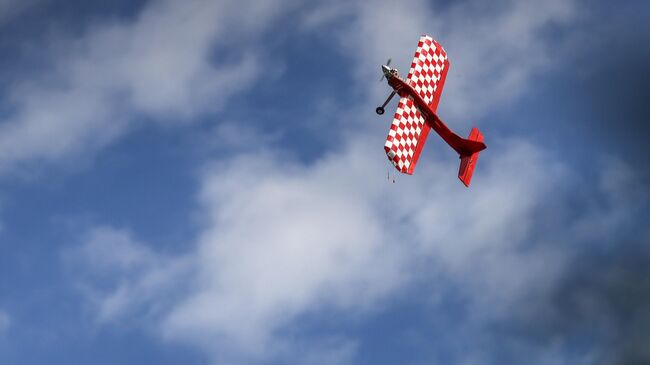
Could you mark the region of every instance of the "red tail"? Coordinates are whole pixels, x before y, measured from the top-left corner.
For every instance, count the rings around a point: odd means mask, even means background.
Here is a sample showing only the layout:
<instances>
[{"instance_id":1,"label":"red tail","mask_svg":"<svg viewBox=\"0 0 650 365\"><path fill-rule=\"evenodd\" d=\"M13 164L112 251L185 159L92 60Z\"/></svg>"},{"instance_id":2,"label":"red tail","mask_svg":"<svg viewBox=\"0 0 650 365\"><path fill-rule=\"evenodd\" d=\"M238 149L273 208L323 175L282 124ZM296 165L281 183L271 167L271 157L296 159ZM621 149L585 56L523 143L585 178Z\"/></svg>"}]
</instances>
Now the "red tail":
<instances>
[{"instance_id":1,"label":"red tail","mask_svg":"<svg viewBox=\"0 0 650 365\"><path fill-rule=\"evenodd\" d=\"M475 126L470 133L468 139L463 140L463 148L466 152L460 155L461 160L459 172L458 176L465 186L469 187L480 152L487 147L483 142L484 136Z\"/></svg>"}]
</instances>

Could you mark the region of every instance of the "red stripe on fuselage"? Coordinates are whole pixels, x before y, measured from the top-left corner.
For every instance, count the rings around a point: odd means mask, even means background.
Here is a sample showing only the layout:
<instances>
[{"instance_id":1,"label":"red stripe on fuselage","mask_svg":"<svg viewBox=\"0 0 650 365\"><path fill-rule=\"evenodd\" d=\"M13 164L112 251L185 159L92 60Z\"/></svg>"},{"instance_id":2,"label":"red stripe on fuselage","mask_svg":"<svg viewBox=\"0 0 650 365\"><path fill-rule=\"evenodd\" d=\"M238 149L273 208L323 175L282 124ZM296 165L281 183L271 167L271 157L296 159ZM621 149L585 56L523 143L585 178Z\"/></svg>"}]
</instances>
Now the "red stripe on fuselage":
<instances>
[{"instance_id":1,"label":"red stripe on fuselage","mask_svg":"<svg viewBox=\"0 0 650 365\"><path fill-rule=\"evenodd\" d=\"M462 143L462 138L450 130L437 115L435 111L437 107L444 82L444 78L440 80L439 86L437 87L436 96L430 105L427 105L422 98L413 88L413 87L398 77L391 77L388 81L389 85L402 97L411 96L428 126L436 131L441 137L447 143L459 154L463 154ZM415 153L419 154L424 143L418 143L417 149ZM426 140L426 133L422 133L422 142Z\"/></svg>"}]
</instances>

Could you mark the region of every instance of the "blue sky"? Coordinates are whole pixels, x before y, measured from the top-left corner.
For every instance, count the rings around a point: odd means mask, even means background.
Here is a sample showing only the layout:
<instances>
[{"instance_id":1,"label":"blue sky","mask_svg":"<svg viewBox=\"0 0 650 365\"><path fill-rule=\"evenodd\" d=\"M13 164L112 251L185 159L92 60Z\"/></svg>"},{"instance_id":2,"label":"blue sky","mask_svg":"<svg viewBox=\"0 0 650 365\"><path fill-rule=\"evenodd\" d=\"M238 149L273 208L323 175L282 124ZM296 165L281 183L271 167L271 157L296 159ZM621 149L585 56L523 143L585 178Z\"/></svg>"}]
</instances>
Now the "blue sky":
<instances>
[{"instance_id":1,"label":"blue sky","mask_svg":"<svg viewBox=\"0 0 650 365\"><path fill-rule=\"evenodd\" d=\"M650 362L650 250L647 123L650 74L650 8L644 1L625 1L615 6L603 1L390 1L344 2L162 0L105 2L37 0L0 0L0 291L0 364L439 364L633 364ZM446 48L452 63L438 111L444 121L462 136L475 124L484 132L488 149L482 153L470 190L456 180L458 157L435 135L431 135L413 176L398 176L395 185L385 179L389 165L382 148L391 118L373 114L390 89L379 81L381 64L388 58L405 75L420 34L430 34Z\"/></svg>"}]
</instances>

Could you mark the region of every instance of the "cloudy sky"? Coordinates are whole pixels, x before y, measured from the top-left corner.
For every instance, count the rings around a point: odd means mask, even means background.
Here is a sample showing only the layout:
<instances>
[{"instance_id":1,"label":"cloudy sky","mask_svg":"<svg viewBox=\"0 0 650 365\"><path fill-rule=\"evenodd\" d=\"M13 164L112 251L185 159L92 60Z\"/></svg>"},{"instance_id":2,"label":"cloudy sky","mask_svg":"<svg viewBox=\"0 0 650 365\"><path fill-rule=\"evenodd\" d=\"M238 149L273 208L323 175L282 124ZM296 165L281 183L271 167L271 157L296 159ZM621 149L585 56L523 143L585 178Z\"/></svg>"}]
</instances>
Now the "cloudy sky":
<instances>
[{"instance_id":1,"label":"cloudy sky","mask_svg":"<svg viewBox=\"0 0 650 365\"><path fill-rule=\"evenodd\" d=\"M518 1L422 1L163 0L113 1L0 0L0 363L5 364L411 364L650 364L650 170L647 158L650 154L650 3L641 0L616 2L576 0ZM392 113L379 117L373 113L390 89L379 81L381 64L388 58L405 75L420 34L430 34L445 47L452 63L438 112L451 128L465 136L474 125L484 132L488 149L482 153L470 190L457 181L458 157L432 133L413 176L397 176L395 184L386 179L389 163L382 149Z\"/></svg>"}]
</instances>

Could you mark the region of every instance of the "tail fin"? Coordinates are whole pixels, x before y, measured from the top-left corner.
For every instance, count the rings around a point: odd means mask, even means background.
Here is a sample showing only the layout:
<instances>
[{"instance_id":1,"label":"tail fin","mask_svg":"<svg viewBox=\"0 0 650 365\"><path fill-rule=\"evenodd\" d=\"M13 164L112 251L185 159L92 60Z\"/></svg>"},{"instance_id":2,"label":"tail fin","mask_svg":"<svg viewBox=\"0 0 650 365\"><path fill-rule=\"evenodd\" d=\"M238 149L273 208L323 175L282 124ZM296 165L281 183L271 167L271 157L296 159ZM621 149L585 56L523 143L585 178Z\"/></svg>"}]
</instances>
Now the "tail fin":
<instances>
[{"instance_id":1,"label":"tail fin","mask_svg":"<svg viewBox=\"0 0 650 365\"><path fill-rule=\"evenodd\" d=\"M485 144L483 142L484 136L475 126L471 131L467 139L462 141L467 152L460 155L461 160L459 172L458 176L465 186L469 187L480 151L486 148Z\"/></svg>"}]
</instances>

